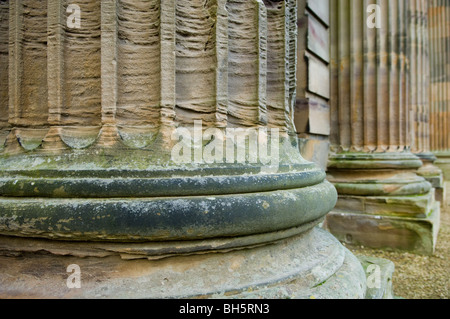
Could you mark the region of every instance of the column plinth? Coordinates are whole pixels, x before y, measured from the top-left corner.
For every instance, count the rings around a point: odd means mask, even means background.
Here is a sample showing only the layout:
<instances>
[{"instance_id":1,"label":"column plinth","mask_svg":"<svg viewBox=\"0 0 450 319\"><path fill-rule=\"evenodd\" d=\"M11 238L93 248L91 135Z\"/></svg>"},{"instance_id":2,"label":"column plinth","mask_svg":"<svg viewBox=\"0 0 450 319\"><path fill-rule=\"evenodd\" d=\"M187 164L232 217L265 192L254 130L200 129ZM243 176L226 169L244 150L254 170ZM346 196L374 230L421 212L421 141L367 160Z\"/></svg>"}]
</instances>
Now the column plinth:
<instances>
[{"instance_id":1,"label":"column plinth","mask_svg":"<svg viewBox=\"0 0 450 319\"><path fill-rule=\"evenodd\" d=\"M409 152L386 154L363 154L359 153L339 154L330 158L327 179L334 184L338 192L339 198L337 204L331 213L327 216L326 227L339 239L350 244L360 244L368 247L401 249L427 254L432 254L436 243L440 222L440 214L439 203L435 201L435 191L431 184L423 177L417 174L417 169L423 166L421 160Z\"/></svg>"}]
</instances>

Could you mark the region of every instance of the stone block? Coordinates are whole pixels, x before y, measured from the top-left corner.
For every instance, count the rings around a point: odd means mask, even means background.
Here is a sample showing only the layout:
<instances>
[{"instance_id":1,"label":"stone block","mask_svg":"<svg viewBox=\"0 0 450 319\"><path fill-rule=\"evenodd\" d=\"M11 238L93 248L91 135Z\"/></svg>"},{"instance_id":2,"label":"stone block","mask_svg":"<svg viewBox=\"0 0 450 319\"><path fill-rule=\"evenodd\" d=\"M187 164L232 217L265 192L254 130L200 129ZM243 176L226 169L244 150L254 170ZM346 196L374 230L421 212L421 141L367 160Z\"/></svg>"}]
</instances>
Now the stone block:
<instances>
[{"instance_id":1,"label":"stone block","mask_svg":"<svg viewBox=\"0 0 450 319\"><path fill-rule=\"evenodd\" d=\"M324 98L329 99L330 97L330 83L329 79L330 75L330 71L328 66L318 59L314 58L312 55L307 57L309 62L308 65L308 90L313 93Z\"/></svg>"},{"instance_id":2,"label":"stone block","mask_svg":"<svg viewBox=\"0 0 450 319\"><path fill-rule=\"evenodd\" d=\"M402 217L425 218L430 213L434 200L434 189L428 193L423 195L405 196L357 196L339 195L339 199L334 211L362 213L376 216L377 215Z\"/></svg>"},{"instance_id":3,"label":"stone block","mask_svg":"<svg viewBox=\"0 0 450 319\"><path fill-rule=\"evenodd\" d=\"M308 15L308 49L315 54L328 63L330 60L329 45L329 32L327 27L325 26L318 20L311 15Z\"/></svg>"},{"instance_id":4,"label":"stone block","mask_svg":"<svg viewBox=\"0 0 450 319\"><path fill-rule=\"evenodd\" d=\"M340 240L349 244L362 245L367 247L400 250L404 250L427 255L432 255L434 251L440 224L440 207L436 201L431 212L426 218L418 218L394 216L385 216L356 213L355 212L347 213L340 211L333 211L326 217L326 228Z\"/></svg>"},{"instance_id":5,"label":"stone block","mask_svg":"<svg viewBox=\"0 0 450 319\"><path fill-rule=\"evenodd\" d=\"M308 0L307 3L308 8L313 12L321 19L324 24L329 25L330 18L329 5L329 0Z\"/></svg>"}]
</instances>

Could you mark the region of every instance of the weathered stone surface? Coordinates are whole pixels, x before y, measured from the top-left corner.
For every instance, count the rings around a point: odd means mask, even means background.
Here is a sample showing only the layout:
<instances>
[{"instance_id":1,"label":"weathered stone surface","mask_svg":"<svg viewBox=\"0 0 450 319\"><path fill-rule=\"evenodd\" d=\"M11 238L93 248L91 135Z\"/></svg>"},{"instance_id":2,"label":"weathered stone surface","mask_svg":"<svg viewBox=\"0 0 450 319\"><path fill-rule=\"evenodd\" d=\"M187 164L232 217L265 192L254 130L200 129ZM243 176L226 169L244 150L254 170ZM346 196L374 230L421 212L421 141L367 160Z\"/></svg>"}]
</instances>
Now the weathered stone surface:
<instances>
[{"instance_id":1,"label":"weathered stone surface","mask_svg":"<svg viewBox=\"0 0 450 319\"><path fill-rule=\"evenodd\" d=\"M328 179L334 184L338 191L339 197L338 202L332 213L327 216L326 227L341 240L351 238L351 242L360 243L369 247L376 247L415 250L421 253L432 254L436 243L440 212L439 206L435 199L435 191L431 184L422 177L417 175L415 168L420 167L421 161L409 152L402 154L365 154L348 153L332 157L329 163Z\"/></svg>"},{"instance_id":2,"label":"weathered stone surface","mask_svg":"<svg viewBox=\"0 0 450 319\"><path fill-rule=\"evenodd\" d=\"M161 66L160 22L160 1L145 1L139 2L123 0L117 6L117 89L117 111L115 115L118 125L123 129L122 134L125 135L125 127L134 127L145 130L145 126L152 126L159 121L160 114L161 86L160 82L161 74Z\"/></svg>"},{"instance_id":3,"label":"weathered stone surface","mask_svg":"<svg viewBox=\"0 0 450 319\"><path fill-rule=\"evenodd\" d=\"M334 207L336 194L333 187L328 183L308 187L283 191L267 191L262 194L257 193L216 195L212 194L201 196L193 194L175 197L145 197L97 199L58 198L44 200L27 198L27 200L3 199L0 204L2 211L0 233L9 235L80 240L187 240L227 236L238 236L275 231L301 225L321 218Z\"/></svg>"},{"instance_id":4,"label":"weathered stone surface","mask_svg":"<svg viewBox=\"0 0 450 319\"><path fill-rule=\"evenodd\" d=\"M235 0L228 1L227 8L231 20L229 23L229 62L228 66L229 70L228 76L229 80L228 93L229 91L229 111L228 121L240 126L246 126L263 125L267 124L267 102L265 92L267 85L266 81L267 77L267 72L265 71L267 64L267 39L264 35L267 31L267 11L262 1L252 1Z\"/></svg>"},{"instance_id":5,"label":"weathered stone surface","mask_svg":"<svg viewBox=\"0 0 450 319\"><path fill-rule=\"evenodd\" d=\"M279 210L262 198L273 192L284 192L281 198L299 203L298 217L302 219L314 211L307 209L307 196L314 204L314 195L298 194L319 187L318 193L330 195L329 200L312 219L320 219L334 204L336 194L332 186L324 182L325 174L301 157L296 141L288 136L294 133L292 100L295 89L293 58L296 52L295 1L279 2L265 1L148 1L138 4L128 1L98 3L91 0L83 0L79 5L83 18L79 27L71 27L66 22L64 13L68 4L66 0L41 8L31 0L17 0L10 7L11 52L9 60L13 67L9 90L20 101L25 93L13 86L16 82L35 95L34 102L39 104L40 98L47 96L49 108L40 110L35 122L17 122L17 116L8 119L13 125L0 160L2 170L3 233L54 237L51 232L60 233L56 237L117 240L130 239L175 239L240 235L234 227L248 228L249 232L265 232L265 226L258 230L252 218L237 221L258 202L263 214ZM249 143L245 146L244 163L238 162L239 151L232 158L215 156L218 162L206 163L196 150L184 167L172 159L176 126L184 127L196 137L195 120L201 120L200 139L207 128L219 129L225 143L234 137L228 135L227 128L279 128L281 137L268 146L277 144L276 163L255 162ZM48 56L48 73L19 71L26 67L27 45L34 45L38 46L28 53ZM20 115L27 110L13 98L10 115ZM51 82L51 90L39 93L31 82L35 76L44 77L37 83L45 89ZM201 143L200 155L204 155L210 141L206 140ZM220 227L226 220L231 222L229 232ZM265 216L287 221L280 213ZM185 200L185 205L169 207L178 200ZM40 29L48 19L49 32ZM283 224L280 229L304 223ZM46 127L41 127L40 117L45 118ZM198 217L208 220L204 226ZM219 197L226 201L218 206ZM67 212L76 214L65 219ZM223 203L223 214L218 212ZM272 219L267 225L276 225ZM261 148L256 157L260 160Z\"/></svg>"},{"instance_id":6,"label":"weathered stone surface","mask_svg":"<svg viewBox=\"0 0 450 319\"><path fill-rule=\"evenodd\" d=\"M423 195L403 196L358 196L344 195L340 196L334 211L358 212L362 212L366 214L378 216L386 216L409 217L423 218L428 215L434 201L434 192Z\"/></svg>"},{"instance_id":7,"label":"weathered stone surface","mask_svg":"<svg viewBox=\"0 0 450 319\"><path fill-rule=\"evenodd\" d=\"M31 256L24 251L21 259L11 256L1 256L2 271L0 275L0 296L22 298L162 298L259 298L364 298L366 294L365 274L359 261L334 238L329 233L317 228L309 232L264 246L251 249L227 250L188 256L175 256L157 260L125 260L116 255L101 258L89 257L60 256L49 254L36 254ZM78 264L82 272L81 289L69 289L66 285L66 269L69 264ZM31 269L36 276L29 277L25 273ZM42 269L43 264L50 265Z\"/></svg>"},{"instance_id":8,"label":"weathered stone surface","mask_svg":"<svg viewBox=\"0 0 450 319\"><path fill-rule=\"evenodd\" d=\"M8 3L2 1L0 4L0 83L2 84L0 88L0 148L4 148L4 142L6 138L8 125L8 121L5 119L8 119L9 105L9 98L8 85L2 85L8 83L9 71L9 63L8 59L9 45L9 12Z\"/></svg>"},{"instance_id":9,"label":"weathered stone surface","mask_svg":"<svg viewBox=\"0 0 450 319\"><path fill-rule=\"evenodd\" d=\"M434 251L440 224L440 207L436 202L430 212L426 217L420 218L415 217L411 218L401 216L377 215L373 215L340 210L331 212L327 217L326 226L339 240L353 244L376 248L404 250L427 255L432 255Z\"/></svg>"}]
</instances>

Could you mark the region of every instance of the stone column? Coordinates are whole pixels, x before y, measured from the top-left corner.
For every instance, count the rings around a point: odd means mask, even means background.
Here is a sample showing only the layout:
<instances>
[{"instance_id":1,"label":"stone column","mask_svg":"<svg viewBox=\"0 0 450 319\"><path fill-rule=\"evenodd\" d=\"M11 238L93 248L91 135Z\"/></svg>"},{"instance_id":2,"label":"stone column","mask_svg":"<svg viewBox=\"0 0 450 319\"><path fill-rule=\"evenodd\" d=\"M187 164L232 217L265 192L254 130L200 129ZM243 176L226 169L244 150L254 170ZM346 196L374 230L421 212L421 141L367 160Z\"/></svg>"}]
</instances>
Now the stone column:
<instances>
[{"instance_id":1,"label":"stone column","mask_svg":"<svg viewBox=\"0 0 450 319\"><path fill-rule=\"evenodd\" d=\"M333 148L328 167L328 178L337 188L339 195L337 206L327 218L327 226L339 239L352 243L375 247L387 247L433 254L439 224L439 207L434 200L434 191L429 182L415 173L423 164L411 151L411 119L409 99L408 45L410 40L408 21L410 1L402 0L390 1L340 0L332 2L331 15L331 55L332 79L331 84L332 130L331 142ZM370 5L376 5L378 22L371 19ZM381 23L379 28L374 24L372 29L372 22Z\"/></svg>"},{"instance_id":2,"label":"stone column","mask_svg":"<svg viewBox=\"0 0 450 319\"><path fill-rule=\"evenodd\" d=\"M446 181L450 181L450 81L450 59L449 55L450 49L450 5L449 1L433 0L429 2L428 16L429 20L430 56L430 111L431 141L431 150L437 157L436 165L442 169Z\"/></svg>"},{"instance_id":3,"label":"stone column","mask_svg":"<svg viewBox=\"0 0 450 319\"><path fill-rule=\"evenodd\" d=\"M420 0L410 2L410 42L409 56L410 76L410 103L413 114L413 123L411 128L413 133L411 146L412 152L422 160L423 165L418 171L418 175L422 176L431 183L436 193L436 200L442 203L444 199L444 192L442 171L433 164L437 159L435 155L430 151L430 110L429 95L430 87L429 83L430 79L429 44L428 29L428 1Z\"/></svg>"},{"instance_id":4,"label":"stone column","mask_svg":"<svg viewBox=\"0 0 450 319\"><path fill-rule=\"evenodd\" d=\"M181 298L186 297L251 297L255 298L366 297L365 273L359 261L330 234L316 227L336 203L337 193L320 168L300 157L293 122L293 106L295 102L296 1L222 0L113 1L80 0L74 9L67 0L53 1L13 0L1 6L0 69L9 69L9 111L5 112L5 100L1 98L1 132L9 132L0 159L0 296ZM70 290L62 275L70 263L81 267L83 290ZM4 57L4 40L9 32L9 64ZM65 22L76 18L77 9L82 17L79 27ZM34 278L23 274L33 268ZM4 18L6 9L9 13L9 24Z\"/></svg>"}]
</instances>

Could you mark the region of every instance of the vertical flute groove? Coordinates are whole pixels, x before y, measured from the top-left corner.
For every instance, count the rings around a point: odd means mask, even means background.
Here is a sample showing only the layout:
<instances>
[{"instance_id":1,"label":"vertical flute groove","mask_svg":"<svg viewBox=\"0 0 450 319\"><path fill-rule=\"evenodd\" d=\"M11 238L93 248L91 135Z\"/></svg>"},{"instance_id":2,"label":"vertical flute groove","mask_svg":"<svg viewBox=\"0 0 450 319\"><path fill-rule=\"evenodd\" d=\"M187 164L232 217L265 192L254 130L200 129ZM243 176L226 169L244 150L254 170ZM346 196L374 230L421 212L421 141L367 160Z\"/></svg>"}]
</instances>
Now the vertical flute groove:
<instances>
[{"instance_id":1,"label":"vertical flute groove","mask_svg":"<svg viewBox=\"0 0 450 319\"><path fill-rule=\"evenodd\" d=\"M101 9L99 1L89 0L81 0L76 3L79 5L82 16L80 28L72 27L64 23L64 48L63 48L64 60L64 104L61 111L61 121L64 126L78 126L82 125L99 127L101 124L101 53ZM71 1L63 0L64 12Z\"/></svg>"},{"instance_id":2,"label":"vertical flute groove","mask_svg":"<svg viewBox=\"0 0 450 319\"><path fill-rule=\"evenodd\" d=\"M350 98L351 94L350 77L350 53L349 51L351 46L350 31L350 18L349 14L350 0L339 1L338 8L338 26L339 34L338 53L339 57L338 61L339 67L339 71L338 82L340 83L339 88L339 115L340 141L341 145L345 150L349 150L351 147L351 109L350 105L351 101Z\"/></svg>"},{"instance_id":3,"label":"vertical flute groove","mask_svg":"<svg viewBox=\"0 0 450 319\"><path fill-rule=\"evenodd\" d=\"M267 32L267 14L264 3L260 0L231 0L227 2L227 9L229 13L229 79L228 88L229 100L228 121L229 125L234 126L255 127L267 124L266 88L267 48L266 36Z\"/></svg>"},{"instance_id":4,"label":"vertical flute groove","mask_svg":"<svg viewBox=\"0 0 450 319\"><path fill-rule=\"evenodd\" d=\"M389 76L388 78L389 70L388 66L389 58L388 50L389 42L388 44L389 21L389 0L379 0L378 3L381 9L381 14L380 18L382 27L378 29L377 36L377 43L378 51L377 49L378 71L377 92L378 96L377 103L377 151L382 152L387 151L388 147L389 117L389 93Z\"/></svg>"},{"instance_id":5,"label":"vertical flute groove","mask_svg":"<svg viewBox=\"0 0 450 319\"><path fill-rule=\"evenodd\" d=\"M176 47L175 43L176 39L176 28L175 24L176 10L175 0L168 0L162 1L160 9L161 13L160 38L161 71L159 79L161 88L160 99L161 108L160 111L160 130L163 140L167 142L171 140L171 135L175 125L176 83L176 56L175 58Z\"/></svg>"},{"instance_id":6,"label":"vertical flute groove","mask_svg":"<svg viewBox=\"0 0 450 319\"><path fill-rule=\"evenodd\" d=\"M196 120L202 120L205 125L210 126L216 124L216 71L217 67L216 44L217 39L215 30L217 18L217 2L214 0L178 0L176 6L177 17L176 24L176 90L177 97L176 104L176 121L180 124L192 124Z\"/></svg>"},{"instance_id":7,"label":"vertical flute groove","mask_svg":"<svg viewBox=\"0 0 450 319\"><path fill-rule=\"evenodd\" d=\"M48 117L47 84L47 5L38 1L28 0L11 1L10 24L10 32L11 36L10 43L10 111L12 124L16 126L26 126L32 121L34 125L43 126L47 124ZM28 14L22 14L25 10Z\"/></svg>"},{"instance_id":8,"label":"vertical flute groove","mask_svg":"<svg viewBox=\"0 0 450 319\"><path fill-rule=\"evenodd\" d=\"M289 21L287 21L288 12L288 8L285 2L275 2L264 0L267 10L267 23L268 27L267 44L267 105L268 123L269 127L276 127L283 130L287 130L290 125L289 114L290 116L290 87L289 78L290 74L289 65Z\"/></svg>"},{"instance_id":9,"label":"vertical flute groove","mask_svg":"<svg viewBox=\"0 0 450 319\"><path fill-rule=\"evenodd\" d=\"M61 1L54 1L48 0L48 10L49 14L48 21L48 81L49 91L48 95L49 111L49 124L56 126L61 124L61 108L64 103L63 96L63 84L62 82L64 77L63 70L63 55L64 35L62 27L64 22Z\"/></svg>"},{"instance_id":10,"label":"vertical flute groove","mask_svg":"<svg viewBox=\"0 0 450 319\"><path fill-rule=\"evenodd\" d=\"M117 124L122 127L135 127L152 126L152 123L158 123L160 103L160 66L161 62L160 51L160 14L159 1L154 0L138 1L122 0L118 2L117 21Z\"/></svg>"},{"instance_id":11,"label":"vertical flute groove","mask_svg":"<svg viewBox=\"0 0 450 319\"><path fill-rule=\"evenodd\" d=\"M0 135L9 126L8 122L9 114L8 108L9 100L9 87L8 83L9 73L9 51L8 47L9 43L9 15L8 2L0 2L0 85ZM1 139L0 143L4 144Z\"/></svg>"},{"instance_id":12,"label":"vertical flute groove","mask_svg":"<svg viewBox=\"0 0 450 319\"><path fill-rule=\"evenodd\" d=\"M351 120L352 126L351 130L352 134L352 151L362 151L364 146L363 135L364 118L363 99L364 94L363 87L363 72L364 68L363 55L364 40L363 35L363 28L364 20L359 18L364 12L362 1L351 1L351 15L350 19L351 23L350 30L350 38L352 43L350 51L350 73L351 105Z\"/></svg>"}]
</instances>

